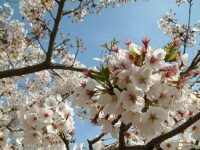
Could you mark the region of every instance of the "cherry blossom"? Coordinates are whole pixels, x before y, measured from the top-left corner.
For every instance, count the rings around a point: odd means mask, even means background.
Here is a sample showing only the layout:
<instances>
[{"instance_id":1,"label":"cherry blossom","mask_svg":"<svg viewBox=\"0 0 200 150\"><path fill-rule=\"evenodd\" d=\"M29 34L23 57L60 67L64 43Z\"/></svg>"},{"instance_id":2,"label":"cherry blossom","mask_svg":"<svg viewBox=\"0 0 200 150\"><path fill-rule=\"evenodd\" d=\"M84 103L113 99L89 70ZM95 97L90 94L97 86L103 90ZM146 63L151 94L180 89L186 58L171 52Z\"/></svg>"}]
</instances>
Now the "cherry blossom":
<instances>
[{"instance_id":1,"label":"cherry blossom","mask_svg":"<svg viewBox=\"0 0 200 150\"><path fill-rule=\"evenodd\" d=\"M168 115L167 111L161 108L156 107L152 107L152 108L148 110L142 118L141 125L140 124L139 128L141 135L145 137L154 136L157 134L161 133L163 127L162 123L163 123L166 118L167 120Z\"/></svg>"},{"instance_id":2,"label":"cherry blossom","mask_svg":"<svg viewBox=\"0 0 200 150\"><path fill-rule=\"evenodd\" d=\"M167 35L171 36L171 41L162 48L152 48L150 39L146 37L141 40L142 45L138 45L129 39L125 42L125 49L118 45L119 41L115 39L110 44L106 43L102 46L107 51L106 55L101 58L93 58L101 62L101 66L88 68L76 59L80 49L84 49L82 41L76 37L76 44L69 43L68 35L60 34L60 39L57 39L59 31L59 26L62 19L66 16L74 22L84 21L85 17L94 13L100 14L104 8L111 6L115 7L126 3L133 2L132 0L122 0L78 1L72 0L68 3L63 0L53 1L55 0L21 0L19 3L20 12L23 18L22 21L12 19L13 10L7 2L0 7L0 73L7 75L0 80L0 149L53 149L70 149L69 145L75 142L74 138L75 130L74 114L83 119L85 114L93 125L101 127L102 133L93 140L88 140L89 146L95 145L96 150L117 148L122 149L127 147L142 146L146 146L157 137L160 137L179 128L194 119L199 112L200 106L200 99L198 91L195 93L195 84L198 83L199 75L198 65L199 59L199 51L190 64L189 54L187 54L186 48L195 46L199 32L200 25L199 20L193 27L189 20L187 25L179 23L172 11L163 16L158 22L159 26ZM162 141L156 145L164 149L188 149L196 147L199 148L198 142L200 139L200 123L197 121L188 127ZM104 142L107 134L117 142L107 145ZM190 7L192 6L192 1L180 0L175 0L177 5L188 2ZM85 148L83 144L74 144L73 150L79 149L84 150ZM76 47L77 53L72 55L71 50ZM20 69L23 73L15 75ZM70 8L77 5L79 7Z\"/></svg>"},{"instance_id":3,"label":"cherry blossom","mask_svg":"<svg viewBox=\"0 0 200 150\"><path fill-rule=\"evenodd\" d=\"M147 53L147 54L145 58L145 62L148 68L154 70L155 72L156 68L157 70L160 69L161 69L165 67L165 62L164 60L166 53L162 48L162 50L158 50L151 52Z\"/></svg>"},{"instance_id":4,"label":"cherry blossom","mask_svg":"<svg viewBox=\"0 0 200 150\"><path fill-rule=\"evenodd\" d=\"M135 112L140 112L144 106L144 100L143 98L144 94L141 89L137 88L134 84L128 84L127 87L127 91L123 91L120 96L120 102L121 102L124 109L129 110Z\"/></svg>"}]
</instances>

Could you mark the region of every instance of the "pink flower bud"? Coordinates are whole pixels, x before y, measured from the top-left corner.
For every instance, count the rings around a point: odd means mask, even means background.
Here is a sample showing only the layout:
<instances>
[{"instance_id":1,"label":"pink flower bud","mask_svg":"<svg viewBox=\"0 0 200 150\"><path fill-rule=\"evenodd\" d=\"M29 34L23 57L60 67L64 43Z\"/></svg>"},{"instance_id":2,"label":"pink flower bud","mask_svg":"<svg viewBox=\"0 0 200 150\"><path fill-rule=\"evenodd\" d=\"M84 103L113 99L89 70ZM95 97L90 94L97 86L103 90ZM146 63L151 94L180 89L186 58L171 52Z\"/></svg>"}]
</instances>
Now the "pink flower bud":
<instances>
[{"instance_id":1,"label":"pink flower bud","mask_svg":"<svg viewBox=\"0 0 200 150\"><path fill-rule=\"evenodd\" d=\"M132 42L132 41L128 39L129 40L125 41L125 43L128 47Z\"/></svg>"},{"instance_id":2,"label":"pink flower bud","mask_svg":"<svg viewBox=\"0 0 200 150\"><path fill-rule=\"evenodd\" d=\"M180 38L175 38L173 39L173 43L175 46L179 46L181 42Z\"/></svg>"},{"instance_id":3,"label":"pink flower bud","mask_svg":"<svg viewBox=\"0 0 200 150\"><path fill-rule=\"evenodd\" d=\"M142 38L142 43L143 43L145 48L147 48L150 41L150 39L146 37L143 39Z\"/></svg>"}]
</instances>

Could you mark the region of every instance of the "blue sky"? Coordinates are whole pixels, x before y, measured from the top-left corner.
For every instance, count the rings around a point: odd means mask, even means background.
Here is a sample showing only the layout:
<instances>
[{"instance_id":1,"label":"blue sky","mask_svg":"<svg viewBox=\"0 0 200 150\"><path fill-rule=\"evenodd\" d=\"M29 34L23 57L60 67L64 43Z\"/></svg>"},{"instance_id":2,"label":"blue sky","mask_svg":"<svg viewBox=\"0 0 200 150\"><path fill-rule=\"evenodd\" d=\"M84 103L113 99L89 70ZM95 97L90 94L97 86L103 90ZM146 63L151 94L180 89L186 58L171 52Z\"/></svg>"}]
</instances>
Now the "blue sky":
<instances>
[{"instance_id":1,"label":"blue sky","mask_svg":"<svg viewBox=\"0 0 200 150\"><path fill-rule=\"evenodd\" d=\"M135 44L141 44L141 40L145 37L151 38L151 46L155 48L159 48L164 46L170 39L169 37L163 34L162 30L158 28L157 22L166 12L170 11L170 9L177 13L176 19L177 17L180 23L187 23L188 13L188 4L184 4L179 7L177 7L174 0L138 0L138 2L114 8L105 9L101 15L90 15L84 18L84 21L79 23L71 24L70 21L63 21L61 25L60 31L67 34L70 31L72 39L76 37L83 38L84 46L88 48L88 51L79 54L78 58L81 62L87 66L91 67L100 64L92 59L94 57L99 57L102 50L101 44L108 42L115 38L120 41L120 45L124 47L127 45L123 44L127 39L131 39ZM94 137L101 131L87 122L84 124L76 119L76 136L78 143L83 142L87 144L86 139ZM200 15L199 11L200 5L200 0L194 0L194 4L192 9L192 13L191 24L193 24L200 19ZM191 55L195 48L188 49ZM15 12L15 17L19 19L19 13ZM12 4L12 6L16 8L18 4ZM0 5L5 0L1 0Z\"/></svg>"},{"instance_id":2,"label":"blue sky","mask_svg":"<svg viewBox=\"0 0 200 150\"><path fill-rule=\"evenodd\" d=\"M157 22L165 13L170 11L170 9L177 13L178 20L182 23L187 23L188 13L188 4L184 4L179 7L177 7L174 0L154 0L150 1L144 0L139 0L138 2L131 4L114 8L107 9L103 11L102 15L99 16L95 15L91 15L86 17L83 22L71 25L67 27L66 31L72 31L72 36L76 37L77 36L83 38L84 44L89 50L82 55L79 55L79 59L87 65L92 66L91 62L93 57L99 57L102 49L101 44L108 42L115 38L119 40L121 45L125 47L124 42L125 40L130 39L137 44L141 44L141 39L145 37L151 38L151 46L155 48L159 48L164 46L170 39L169 37L163 34L162 30L158 28ZM200 17L198 9L200 8L200 1L194 0L194 5L193 5L191 22L195 23Z\"/></svg>"}]
</instances>

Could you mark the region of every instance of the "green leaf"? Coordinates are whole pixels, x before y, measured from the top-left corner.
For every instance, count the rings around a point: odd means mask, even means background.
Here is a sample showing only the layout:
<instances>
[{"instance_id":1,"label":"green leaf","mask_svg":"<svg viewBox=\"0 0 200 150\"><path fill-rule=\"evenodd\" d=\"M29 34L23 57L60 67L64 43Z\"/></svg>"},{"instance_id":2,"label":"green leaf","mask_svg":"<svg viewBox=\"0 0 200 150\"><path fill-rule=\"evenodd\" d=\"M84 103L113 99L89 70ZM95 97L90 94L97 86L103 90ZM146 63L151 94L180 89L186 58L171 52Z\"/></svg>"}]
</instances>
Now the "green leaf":
<instances>
[{"instance_id":1,"label":"green leaf","mask_svg":"<svg viewBox=\"0 0 200 150\"><path fill-rule=\"evenodd\" d=\"M173 54L172 54L168 55L168 56L165 61L168 62L174 61L176 59L177 55Z\"/></svg>"},{"instance_id":2,"label":"green leaf","mask_svg":"<svg viewBox=\"0 0 200 150\"><path fill-rule=\"evenodd\" d=\"M100 72L102 76L106 78L108 81L109 79L109 74L110 76L108 67L102 67L102 68L101 72Z\"/></svg>"},{"instance_id":3,"label":"green leaf","mask_svg":"<svg viewBox=\"0 0 200 150\"><path fill-rule=\"evenodd\" d=\"M106 42L103 46L104 48L109 49L108 46L108 44Z\"/></svg>"},{"instance_id":4,"label":"green leaf","mask_svg":"<svg viewBox=\"0 0 200 150\"><path fill-rule=\"evenodd\" d=\"M114 37L113 44L116 45L120 42L118 41L117 41Z\"/></svg>"},{"instance_id":5,"label":"green leaf","mask_svg":"<svg viewBox=\"0 0 200 150\"><path fill-rule=\"evenodd\" d=\"M134 56L137 57L139 56L135 51L134 49L130 49L129 54Z\"/></svg>"},{"instance_id":6,"label":"green leaf","mask_svg":"<svg viewBox=\"0 0 200 150\"><path fill-rule=\"evenodd\" d=\"M164 48L167 54L166 53L165 60L166 62L170 62L175 60L178 54L177 51L179 47L174 45L171 41L170 43L167 44Z\"/></svg>"},{"instance_id":7,"label":"green leaf","mask_svg":"<svg viewBox=\"0 0 200 150\"><path fill-rule=\"evenodd\" d=\"M120 42L118 41L114 38L111 42L111 48L115 45L116 45Z\"/></svg>"},{"instance_id":8,"label":"green leaf","mask_svg":"<svg viewBox=\"0 0 200 150\"><path fill-rule=\"evenodd\" d=\"M106 84L104 83L109 84L110 83L109 78L110 76L108 67L102 67L101 71L98 73L92 73L90 77L95 80L101 83Z\"/></svg>"},{"instance_id":9,"label":"green leaf","mask_svg":"<svg viewBox=\"0 0 200 150\"><path fill-rule=\"evenodd\" d=\"M106 81L104 77L99 74L93 73L92 73L90 77L95 80L101 82L105 82Z\"/></svg>"}]
</instances>

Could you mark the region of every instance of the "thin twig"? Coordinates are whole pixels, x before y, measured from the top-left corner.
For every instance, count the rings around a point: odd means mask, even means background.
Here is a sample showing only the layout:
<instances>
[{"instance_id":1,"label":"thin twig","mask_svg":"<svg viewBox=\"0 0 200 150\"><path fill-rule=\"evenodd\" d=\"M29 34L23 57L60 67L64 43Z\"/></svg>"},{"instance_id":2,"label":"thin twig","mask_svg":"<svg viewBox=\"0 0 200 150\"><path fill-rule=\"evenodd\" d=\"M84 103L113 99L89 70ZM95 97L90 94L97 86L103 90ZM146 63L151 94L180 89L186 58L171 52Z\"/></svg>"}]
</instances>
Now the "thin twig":
<instances>
[{"instance_id":1,"label":"thin twig","mask_svg":"<svg viewBox=\"0 0 200 150\"><path fill-rule=\"evenodd\" d=\"M46 55L47 53L41 43L39 39L37 39L38 42L41 48Z\"/></svg>"},{"instance_id":2,"label":"thin twig","mask_svg":"<svg viewBox=\"0 0 200 150\"><path fill-rule=\"evenodd\" d=\"M77 47L77 48L73 62L71 66L74 66L76 59L78 55L79 49L79 47Z\"/></svg>"},{"instance_id":3,"label":"thin twig","mask_svg":"<svg viewBox=\"0 0 200 150\"><path fill-rule=\"evenodd\" d=\"M199 80L200 79L200 75L195 81L195 82L192 83L189 88L191 89Z\"/></svg>"},{"instance_id":4,"label":"thin twig","mask_svg":"<svg viewBox=\"0 0 200 150\"><path fill-rule=\"evenodd\" d=\"M189 14L187 27L186 34L184 41L184 49L183 54L187 53L186 52L187 43L189 35L188 36L190 27L191 16L191 12L192 8L191 10L193 3L192 5L192 0L188 0L189 6Z\"/></svg>"},{"instance_id":5,"label":"thin twig","mask_svg":"<svg viewBox=\"0 0 200 150\"><path fill-rule=\"evenodd\" d=\"M50 10L46 7L45 6L44 4L44 6L45 8L52 18L55 22L55 18L51 12L52 11L48 11Z\"/></svg>"},{"instance_id":6,"label":"thin twig","mask_svg":"<svg viewBox=\"0 0 200 150\"><path fill-rule=\"evenodd\" d=\"M91 140L87 139L89 140L87 140L89 145L89 150L93 150L93 144L94 144L100 140L102 140L100 139L108 133L101 133L99 136ZM111 125L115 125L119 120L121 117L121 116L120 114L117 118L112 121Z\"/></svg>"},{"instance_id":7,"label":"thin twig","mask_svg":"<svg viewBox=\"0 0 200 150\"><path fill-rule=\"evenodd\" d=\"M76 11L81 8L80 4L78 7L72 10L67 11L66 9L63 13L63 16L70 14Z\"/></svg>"},{"instance_id":8,"label":"thin twig","mask_svg":"<svg viewBox=\"0 0 200 150\"><path fill-rule=\"evenodd\" d=\"M53 73L52 74L57 76L62 79L64 78L58 74L55 70L51 69L52 72L49 73Z\"/></svg>"},{"instance_id":9,"label":"thin twig","mask_svg":"<svg viewBox=\"0 0 200 150\"><path fill-rule=\"evenodd\" d=\"M192 70L196 68L200 61L200 50L197 50L198 52L194 58L193 59L191 64L186 71L181 73L180 75L182 76L188 73Z\"/></svg>"},{"instance_id":10,"label":"thin twig","mask_svg":"<svg viewBox=\"0 0 200 150\"><path fill-rule=\"evenodd\" d=\"M87 140L89 145L89 150L93 150L93 146L92 145L99 141L100 139L101 141L101 138L105 136L107 133L101 133L100 135L92 140L87 139L89 140Z\"/></svg>"}]
</instances>

